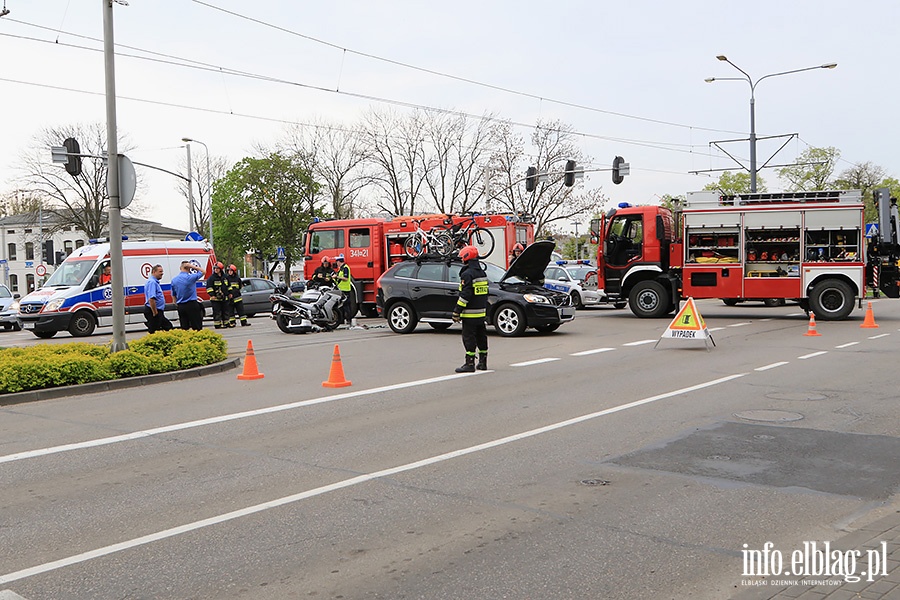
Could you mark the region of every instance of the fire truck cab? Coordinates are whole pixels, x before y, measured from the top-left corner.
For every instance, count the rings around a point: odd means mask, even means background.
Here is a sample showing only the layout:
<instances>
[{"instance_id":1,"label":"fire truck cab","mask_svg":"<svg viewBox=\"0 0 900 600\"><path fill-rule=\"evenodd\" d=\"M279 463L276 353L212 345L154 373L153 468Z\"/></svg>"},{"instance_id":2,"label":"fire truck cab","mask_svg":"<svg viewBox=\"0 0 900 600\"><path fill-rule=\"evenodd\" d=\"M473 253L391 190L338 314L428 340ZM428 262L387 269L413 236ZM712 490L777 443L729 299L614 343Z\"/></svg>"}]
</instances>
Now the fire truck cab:
<instances>
[{"instance_id":1,"label":"fire truck cab","mask_svg":"<svg viewBox=\"0 0 900 600\"><path fill-rule=\"evenodd\" d=\"M864 232L864 207L860 191L822 191L724 196L716 192L689 193L683 207L674 211L665 207L621 205L600 219L592 221L592 238L598 242L598 284L612 298L627 299L632 312L638 317L659 317L674 312L683 298L723 298L726 302L750 299L794 299L821 320L845 319L866 293L867 268ZM896 269L883 268L880 286L888 295L897 294Z\"/></svg>"}]
</instances>

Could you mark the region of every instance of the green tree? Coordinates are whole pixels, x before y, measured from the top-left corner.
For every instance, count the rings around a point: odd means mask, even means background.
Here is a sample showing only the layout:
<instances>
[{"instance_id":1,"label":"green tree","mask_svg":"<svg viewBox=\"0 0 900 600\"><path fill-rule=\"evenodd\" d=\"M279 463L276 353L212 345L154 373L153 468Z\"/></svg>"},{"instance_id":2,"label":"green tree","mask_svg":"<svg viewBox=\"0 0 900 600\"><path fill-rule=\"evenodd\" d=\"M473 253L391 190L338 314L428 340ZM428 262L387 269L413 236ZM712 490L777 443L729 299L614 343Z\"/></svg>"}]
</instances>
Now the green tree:
<instances>
[{"instance_id":1,"label":"green tree","mask_svg":"<svg viewBox=\"0 0 900 600\"><path fill-rule=\"evenodd\" d=\"M257 250L271 255L278 246L285 249L285 281L290 281L290 267L294 259L302 255L303 233L314 216L324 216L314 205L319 186L300 158L275 152L261 158L245 158L237 164L215 185L212 200L216 246L220 255L232 262L241 259L247 250Z\"/></svg>"},{"instance_id":2,"label":"green tree","mask_svg":"<svg viewBox=\"0 0 900 600\"><path fill-rule=\"evenodd\" d=\"M779 178L787 182L787 191L810 191L823 190L833 186L832 179L837 162L840 157L840 151L834 147L810 147L803 151L796 161L796 165L782 168L777 171Z\"/></svg>"},{"instance_id":3,"label":"green tree","mask_svg":"<svg viewBox=\"0 0 900 600\"><path fill-rule=\"evenodd\" d=\"M855 165L841 172L834 184L837 189L848 190L861 190L865 204L865 216L867 222L872 222L877 218L872 191L876 188L891 186L881 184L885 179L885 171L880 167L869 161Z\"/></svg>"},{"instance_id":4,"label":"green tree","mask_svg":"<svg viewBox=\"0 0 900 600\"><path fill-rule=\"evenodd\" d=\"M751 178L749 173L745 172L735 172L725 171L720 176L717 182L707 184L702 190L717 191L725 195L731 195L746 194L751 192ZM762 193L767 191L765 181L757 174L757 192Z\"/></svg>"}]
</instances>

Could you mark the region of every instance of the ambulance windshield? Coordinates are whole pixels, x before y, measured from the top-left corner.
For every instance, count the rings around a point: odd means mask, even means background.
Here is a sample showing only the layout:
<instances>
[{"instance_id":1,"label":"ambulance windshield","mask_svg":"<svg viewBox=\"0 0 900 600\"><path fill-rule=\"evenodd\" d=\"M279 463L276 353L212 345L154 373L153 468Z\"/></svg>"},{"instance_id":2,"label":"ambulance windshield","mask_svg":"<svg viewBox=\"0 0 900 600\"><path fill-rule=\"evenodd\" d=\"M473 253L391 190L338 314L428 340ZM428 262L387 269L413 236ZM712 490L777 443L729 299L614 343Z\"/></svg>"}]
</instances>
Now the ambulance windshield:
<instances>
[{"instance_id":1,"label":"ambulance windshield","mask_svg":"<svg viewBox=\"0 0 900 600\"><path fill-rule=\"evenodd\" d=\"M79 286L91 272L95 264L95 260L67 260L57 268L44 285L44 287L62 287Z\"/></svg>"}]
</instances>

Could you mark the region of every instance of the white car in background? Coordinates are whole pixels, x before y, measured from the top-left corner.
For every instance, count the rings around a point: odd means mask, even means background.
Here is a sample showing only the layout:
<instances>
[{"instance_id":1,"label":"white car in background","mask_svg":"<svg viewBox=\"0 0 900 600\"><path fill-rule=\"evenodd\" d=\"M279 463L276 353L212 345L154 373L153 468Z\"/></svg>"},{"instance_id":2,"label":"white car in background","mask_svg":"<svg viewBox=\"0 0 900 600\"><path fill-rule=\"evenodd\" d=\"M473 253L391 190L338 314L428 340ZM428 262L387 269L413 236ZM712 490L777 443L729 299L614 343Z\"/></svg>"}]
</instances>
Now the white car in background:
<instances>
[{"instance_id":1,"label":"white car in background","mask_svg":"<svg viewBox=\"0 0 900 600\"><path fill-rule=\"evenodd\" d=\"M0 284L0 325L6 330L12 330L19 331L21 328L17 318L18 308L18 301L20 296L18 293L12 294L5 285Z\"/></svg>"},{"instance_id":2,"label":"white car in background","mask_svg":"<svg viewBox=\"0 0 900 600\"><path fill-rule=\"evenodd\" d=\"M607 303L608 299L604 292L598 289L596 271L596 267L588 260L558 260L547 266L544 272L544 287L553 290L569 294L573 305L578 309ZM624 301L614 303L615 308L624 308L626 304Z\"/></svg>"}]
</instances>

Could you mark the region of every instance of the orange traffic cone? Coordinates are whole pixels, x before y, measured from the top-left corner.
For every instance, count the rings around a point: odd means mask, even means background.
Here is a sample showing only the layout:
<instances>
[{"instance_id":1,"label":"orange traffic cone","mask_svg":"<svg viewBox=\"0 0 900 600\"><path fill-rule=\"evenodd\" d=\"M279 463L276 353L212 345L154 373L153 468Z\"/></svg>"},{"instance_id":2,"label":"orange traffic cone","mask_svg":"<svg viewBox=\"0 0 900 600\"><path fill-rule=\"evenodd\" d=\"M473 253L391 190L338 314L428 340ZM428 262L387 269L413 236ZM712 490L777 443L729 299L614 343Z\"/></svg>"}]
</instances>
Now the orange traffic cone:
<instances>
[{"instance_id":1,"label":"orange traffic cone","mask_svg":"<svg viewBox=\"0 0 900 600\"><path fill-rule=\"evenodd\" d=\"M861 324L860 328L876 328L880 327L875 322L873 310L871 301L869 301L867 311L866 311L863 324Z\"/></svg>"},{"instance_id":2,"label":"orange traffic cone","mask_svg":"<svg viewBox=\"0 0 900 600\"><path fill-rule=\"evenodd\" d=\"M342 363L339 350L339 346L335 344L330 372L327 380L322 383L322 387L333 388L346 387L352 385L351 381L345 379Z\"/></svg>"},{"instance_id":3,"label":"orange traffic cone","mask_svg":"<svg viewBox=\"0 0 900 600\"><path fill-rule=\"evenodd\" d=\"M810 313L810 318L808 330L803 336L821 336L821 334L817 332L816 328L815 317L813 313Z\"/></svg>"},{"instance_id":4,"label":"orange traffic cone","mask_svg":"<svg viewBox=\"0 0 900 600\"><path fill-rule=\"evenodd\" d=\"M255 356L251 340L248 340L244 365L243 373L237 376L237 379L242 380L255 380L264 378L264 374L259 373Z\"/></svg>"}]
</instances>

